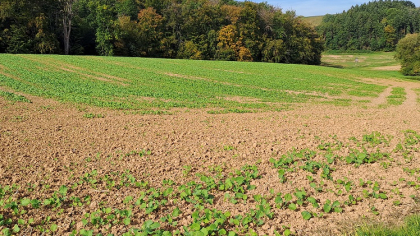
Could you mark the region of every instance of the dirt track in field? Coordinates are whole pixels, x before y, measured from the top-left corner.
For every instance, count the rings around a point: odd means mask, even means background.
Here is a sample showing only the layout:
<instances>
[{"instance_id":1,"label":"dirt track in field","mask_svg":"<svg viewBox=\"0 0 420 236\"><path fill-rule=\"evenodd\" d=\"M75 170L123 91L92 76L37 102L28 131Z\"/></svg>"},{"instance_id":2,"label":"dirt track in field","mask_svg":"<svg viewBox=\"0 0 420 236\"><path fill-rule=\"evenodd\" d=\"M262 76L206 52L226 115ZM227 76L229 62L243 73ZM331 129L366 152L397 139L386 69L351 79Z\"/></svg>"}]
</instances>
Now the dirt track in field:
<instances>
[{"instance_id":1,"label":"dirt track in field","mask_svg":"<svg viewBox=\"0 0 420 236\"><path fill-rule=\"evenodd\" d=\"M344 107L308 104L296 106L291 111L244 114L231 114L211 115L202 110L179 111L172 115L128 115L121 112L59 103L51 100L27 96L33 103L11 103L0 97L0 185L17 184L24 187L31 183L37 186L30 196L42 199L50 195L62 185L72 185L77 178L96 169L100 175L113 172L129 170L138 179L149 181L150 185L160 187L163 179L171 179L180 184L196 179L195 173L208 173L208 166L220 166L227 172L256 162L262 178L252 182L258 187L247 194L270 195L270 189L283 193L293 192L297 188L305 188L309 195L314 196L322 203L329 199L344 202L350 194L357 196L362 194L363 188L371 191L371 187L358 187L359 179L377 181L388 196L388 200L368 198L353 206L343 206L344 213L325 214L323 218L313 218L308 221L302 219L301 210L314 210L309 206L304 206L297 211L274 209L275 217L256 231L260 234L273 235L273 230L280 230L282 225L289 225L293 231L300 235L335 235L357 225L363 217L376 221L385 222L389 221L400 222L402 216L416 212L420 209L416 200L420 195L419 190L408 185L406 181L414 181L420 185L419 172L413 175L404 172L403 168L420 168L420 153L412 152L411 163L392 150L405 139L402 131L409 130L420 132L420 112L416 90L420 84L415 82L371 81L390 87L364 108L357 106ZM339 139L345 145L335 153L341 156L347 156L358 145L348 139L352 137L359 138L374 131L393 137L389 145L382 144L368 149L373 152L378 148L383 152L391 153L392 161L386 160L357 167L339 160L331 165L336 170L331 174L334 180L347 178L356 185L350 192L339 196L330 191L316 192L310 187L307 178L308 172L299 170L288 175L288 182L283 184L279 182L277 171L269 161L270 157L276 159L295 148L299 150L306 148L319 152L317 147L323 142L334 142ZM92 195L91 205L83 209L67 208L62 217L55 216L53 220L59 225L59 235L83 227L79 223L71 225L72 221L79 222L84 214L99 208L104 201L108 206L119 207L125 196L138 194L134 190L123 188L116 194L100 188L80 188L71 193L79 196ZM223 193L215 193L215 207L224 211L230 210L233 215L245 213L256 204L231 204L223 200ZM407 95L406 100L401 106L378 107L385 104L392 87L405 87ZM137 220L131 224L140 228L145 219L159 220L160 212L146 217L140 211L136 213ZM183 213L179 222L185 225L191 224L191 210L180 206ZM152 154L143 156L125 154L148 149ZM325 181L324 189L338 190L336 183ZM85 113L103 114L104 118L85 119ZM29 192L17 192L15 197L29 197ZM37 222L41 222L41 216L35 212L30 212ZM121 226L111 229L117 234L125 229ZM373 205L378 209L379 215L374 215L370 210ZM191 166L191 171L186 176L184 166ZM393 192L395 188L399 189L404 198ZM382 162L391 162L387 169L383 168ZM392 203L397 199L402 203L398 207ZM51 186L46 190L45 185Z\"/></svg>"}]
</instances>

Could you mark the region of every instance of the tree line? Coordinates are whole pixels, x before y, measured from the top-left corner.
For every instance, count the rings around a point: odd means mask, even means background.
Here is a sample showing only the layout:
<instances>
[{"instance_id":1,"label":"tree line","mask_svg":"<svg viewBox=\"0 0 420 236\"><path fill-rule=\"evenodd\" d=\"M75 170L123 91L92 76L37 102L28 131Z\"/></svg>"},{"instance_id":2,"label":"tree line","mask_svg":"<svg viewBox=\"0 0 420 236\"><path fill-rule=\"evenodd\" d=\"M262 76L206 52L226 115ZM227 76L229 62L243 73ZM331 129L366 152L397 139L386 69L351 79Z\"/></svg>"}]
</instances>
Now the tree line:
<instances>
[{"instance_id":1,"label":"tree line","mask_svg":"<svg viewBox=\"0 0 420 236\"><path fill-rule=\"evenodd\" d=\"M416 8L415 4L410 1L380 0L354 6L340 14L324 16L323 21L317 28L318 32L325 41L326 48L333 50L354 50L391 51L395 50L396 45L400 39L404 38L408 34L415 33L420 31L420 8Z\"/></svg>"},{"instance_id":2,"label":"tree line","mask_svg":"<svg viewBox=\"0 0 420 236\"><path fill-rule=\"evenodd\" d=\"M266 3L241 2L233 0L30 0L2 0L0 4L0 53L51 53L97 55L135 56L216 60L255 61L287 63L320 64L321 54L324 49L324 43L313 27L306 23L292 11L283 11Z\"/></svg>"}]
</instances>

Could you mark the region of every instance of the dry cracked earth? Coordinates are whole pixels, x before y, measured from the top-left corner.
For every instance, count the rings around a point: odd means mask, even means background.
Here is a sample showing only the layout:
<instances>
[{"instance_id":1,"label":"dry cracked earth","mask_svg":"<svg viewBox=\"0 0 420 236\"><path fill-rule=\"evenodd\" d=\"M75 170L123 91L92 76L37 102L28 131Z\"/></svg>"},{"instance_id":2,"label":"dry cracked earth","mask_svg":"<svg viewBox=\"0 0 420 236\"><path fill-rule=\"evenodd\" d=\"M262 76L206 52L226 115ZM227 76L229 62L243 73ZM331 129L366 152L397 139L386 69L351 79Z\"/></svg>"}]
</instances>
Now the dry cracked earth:
<instances>
[{"instance_id":1,"label":"dry cracked earth","mask_svg":"<svg viewBox=\"0 0 420 236\"><path fill-rule=\"evenodd\" d=\"M178 186L193 181L201 182L196 174L214 175L217 171L225 175L246 165L256 165L260 177L250 182L257 187L246 192L249 198L246 205L242 200L235 205L224 198L226 192L215 189L210 192L214 195L214 204L208 206L236 215L244 215L257 205L252 196L258 194L266 197L271 206L272 218L264 217L264 225L257 227L251 223L258 235L274 235L274 231L283 232L286 225L296 235L337 235L349 232L359 225L375 222L401 223L404 216L419 212L420 156L415 142L412 147L405 147L406 130L420 131L420 118L417 89L420 83L385 80L369 80L387 86L383 93L365 106L339 106L315 104L296 105L289 111L242 114L209 114L204 110L183 110L171 115L136 115L110 110L61 103L51 100L25 95L32 103L12 103L0 97L0 186L17 184L21 188L8 195L13 199L29 198L42 200L51 197L62 185L69 186L68 196L91 197L80 207L64 204L59 210L44 206L39 209L27 209L27 218L34 218L34 223L20 226L22 235L43 235L40 225L57 224L56 235L68 235L73 231L88 228L97 233L113 233L118 236L130 228L124 224L112 225L108 230L83 224L84 215L105 207L122 209L128 205L124 201L127 196L139 197L141 189L123 186L118 189L108 188L103 177L127 171L138 180L147 181L150 187L160 188L164 179L173 180ZM284 184L279 180L278 169L270 162L271 158L277 160L288 153L307 149L317 152L313 160L325 163L327 151L319 146L332 146L330 152L337 158L330 163L332 180L323 179L321 170L311 173L301 168L303 161L297 161L295 171L287 172ZM148 214L134 207L130 227L141 228L146 220L158 221L162 216L176 207L181 210L176 227L161 223L162 227L173 232L194 222L191 216L195 209L187 202L170 200L167 206ZM297 188L304 188L308 196L313 196L321 206L318 210L310 204L304 204L294 211L287 208L276 208L273 195L280 193L293 193ZM345 158L355 150L366 149L367 153L388 153L382 159L358 166L352 163L347 163ZM393 87L404 87L407 93L405 102L398 106L383 106ZM342 212L326 213L321 209L328 200L341 202ZM383 135L383 142L375 144L363 141L363 136L376 131ZM380 187L379 193L386 193L386 199L364 195L373 191L375 181ZM0 208L0 214L15 220L20 217L12 213L11 209ZM72 188L77 181L89 176L96 179L95 183L84 183ZM348 206L344 204L350 195L361 198L356 204ZM305 221L302 216L303 210L321 215ZM347 190L337 181L352 182L351 189ZM85 118L86 113L103 114L100 118ZM312 176L320 191L312 187L308 175ZM404 150L398 150L398 144L402 144ZM50 215L49 223L44 221ZM249 231L237 231L244 234Z\"/></svg>"}]
</instances>

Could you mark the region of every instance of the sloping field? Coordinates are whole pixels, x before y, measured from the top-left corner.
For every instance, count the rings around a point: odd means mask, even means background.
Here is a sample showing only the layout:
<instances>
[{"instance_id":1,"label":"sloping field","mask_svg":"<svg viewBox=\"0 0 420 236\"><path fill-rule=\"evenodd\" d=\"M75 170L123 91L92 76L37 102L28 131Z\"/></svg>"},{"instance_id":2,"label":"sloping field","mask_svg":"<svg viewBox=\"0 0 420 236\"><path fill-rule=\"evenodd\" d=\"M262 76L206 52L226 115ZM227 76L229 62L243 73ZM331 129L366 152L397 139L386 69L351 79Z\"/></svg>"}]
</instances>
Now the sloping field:
<instances>
[{"instance_id":1,"label":"sloping field","mask_svg":"<svg viewBox=\"0 0 420 236\"><path fill-rule=\"evenodd\" d=\"M308 17L304 17L302 18L304 21L309 23L316 27L317 26L319 26L322 22L324 16L312 16Z\"/></svg>"},{"instance_id":2,"label":"sloping field","mask_svg":"<svg viewBox=\"0 0 420 236\"><path fill-rule=\"evenodd\" d=\"M238 109L245 112L257 109L270 110L282 109L286 105L294 103L302 103L314 100L327 100L332 102L336 99L348 98L348 96L367 97L376 97L385 87L355 80L350 74L343 78L342 73L338 74L331 68L319 67L311 67L300 65L285 65L261 63L249 63L175 60L132 58L76 57L25 55L0 55L1 66L0 71L0 86L6 86L15 90L38 96L53 98L57 100L120 109L151 110L173 108L197 108Z\"/></svg>"},{"instance_id":3,"label":"sloping field","mask_svg":"<svg viewBox=\"0 0 420 236\"><path fill-rule=\"evenodd\" d=\"M420 82L407 80L391 70L372 70L371 67L388 66L383 64L343 69L328 67L250 63L123 58L17 55L0 55L0 232L4 235L263 235L339 235L355 232L359 226L378 223L401 226L404 216L420 213L420 118L419 106Z\"/></svg>"},{"instance_id":4,"label":"sloping field","mask_svg":"<svg viewBox=\"0 0 420 236\"><path fill-rule=\"evenodd\" d=\"M388 71L392 71L397 72L400 68L399 62L394 59L394 52L379 52L377 53L368 53L352 54L348 53L330 54L324 54L322 61L324 65L329 65L334 66L340 68L369 70ZM402 77L396 73L390 75L394 77ZM380 75L380 77L386 77L387 73ZM371 76L377 74L370 74Z\"/></svg>"}]
</instances>

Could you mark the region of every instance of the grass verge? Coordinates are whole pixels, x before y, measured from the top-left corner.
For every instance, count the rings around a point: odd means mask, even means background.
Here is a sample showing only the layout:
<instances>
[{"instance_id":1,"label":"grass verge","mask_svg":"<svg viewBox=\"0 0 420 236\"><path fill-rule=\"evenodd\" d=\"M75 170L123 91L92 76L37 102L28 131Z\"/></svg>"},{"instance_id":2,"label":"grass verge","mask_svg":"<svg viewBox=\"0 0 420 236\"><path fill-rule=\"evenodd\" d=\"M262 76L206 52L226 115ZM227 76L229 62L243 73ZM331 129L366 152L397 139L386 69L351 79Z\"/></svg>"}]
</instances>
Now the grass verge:
<instances>
[{"instance_id":1,"label":"grass verge","mask_svg":"<svg viewBox=\"0 0 420 236\"><path fill-rule=\"evenodd\" d=\"M405 220L405 224L401 226L395 227L389 227L382 224L376 225L365 226L361 227L356 231L355 235L358 236L408 236L408 235L412 236L416 236L420 235L420 214L416 214L414 215L406 218Z\"/></svg>"}]
</instances>

